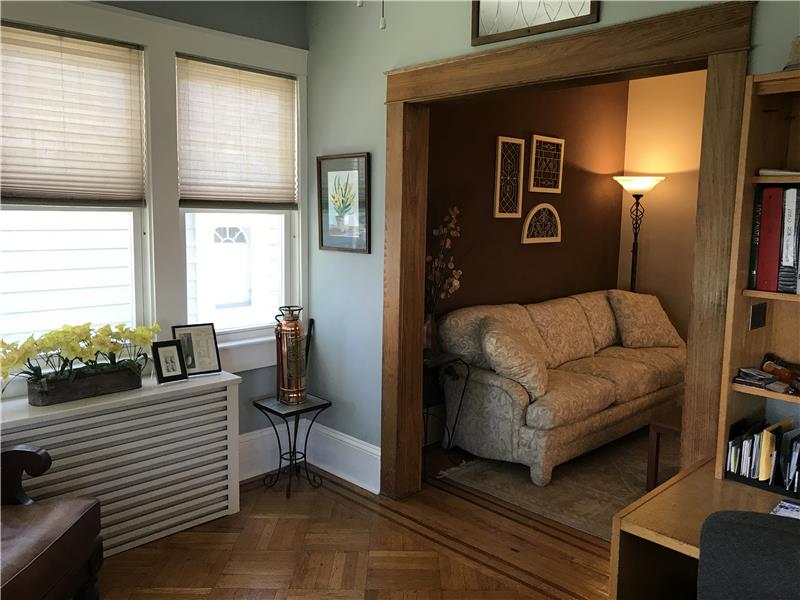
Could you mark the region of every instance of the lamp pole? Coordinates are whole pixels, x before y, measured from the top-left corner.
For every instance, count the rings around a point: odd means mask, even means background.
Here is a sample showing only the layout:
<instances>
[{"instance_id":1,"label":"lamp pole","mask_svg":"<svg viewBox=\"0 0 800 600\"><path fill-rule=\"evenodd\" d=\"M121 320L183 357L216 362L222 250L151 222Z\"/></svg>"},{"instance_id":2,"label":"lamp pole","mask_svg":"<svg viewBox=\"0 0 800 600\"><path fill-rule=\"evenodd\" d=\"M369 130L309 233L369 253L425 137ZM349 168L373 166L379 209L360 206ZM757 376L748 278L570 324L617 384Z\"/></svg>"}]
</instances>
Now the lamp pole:
<instances>
[{"instance_id":1,"label":"lamp pole","mask_svg":"<svg viewBox=\"0 0 800 600\"><path fill-rule=\"evenodd\" d=\"M632 194L635 201L630 210L630 214L632 223L633 239L631 257L630 291L635 292L636 290L637 268L638 250L638 237L644 215L644 208L641 202L643 194L639 193Z\"/></svg>"}]
</instances>

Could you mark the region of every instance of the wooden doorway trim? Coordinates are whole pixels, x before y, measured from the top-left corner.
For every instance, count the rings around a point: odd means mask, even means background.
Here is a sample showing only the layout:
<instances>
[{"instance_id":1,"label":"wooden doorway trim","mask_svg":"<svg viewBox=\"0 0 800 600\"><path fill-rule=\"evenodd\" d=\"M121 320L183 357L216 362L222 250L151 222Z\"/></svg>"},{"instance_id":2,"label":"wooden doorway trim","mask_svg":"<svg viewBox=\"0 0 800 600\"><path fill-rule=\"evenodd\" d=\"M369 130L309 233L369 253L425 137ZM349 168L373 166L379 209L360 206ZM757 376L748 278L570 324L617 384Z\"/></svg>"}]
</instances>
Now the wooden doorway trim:
<instances>
[{"instance_id":1,"label":"wooden doorway trim","mask_svg":"<svg viewBox=\"0 0 800 600\"><path fill-rule=\"evenodd\" d=\"M697 229L687 382L681 457L683 465L713 453L716 434L727 283L727 273L738 144L753 4L732 2L679 12L577 34L480 53L392 71L387 74L387 146L384 274L381 493L399 499L421 489L422 400L421 367L426 229L429 102L506 88L563 81L597 82L704 69L708 69L698 198Z\"/></svg>"}]
</instances>

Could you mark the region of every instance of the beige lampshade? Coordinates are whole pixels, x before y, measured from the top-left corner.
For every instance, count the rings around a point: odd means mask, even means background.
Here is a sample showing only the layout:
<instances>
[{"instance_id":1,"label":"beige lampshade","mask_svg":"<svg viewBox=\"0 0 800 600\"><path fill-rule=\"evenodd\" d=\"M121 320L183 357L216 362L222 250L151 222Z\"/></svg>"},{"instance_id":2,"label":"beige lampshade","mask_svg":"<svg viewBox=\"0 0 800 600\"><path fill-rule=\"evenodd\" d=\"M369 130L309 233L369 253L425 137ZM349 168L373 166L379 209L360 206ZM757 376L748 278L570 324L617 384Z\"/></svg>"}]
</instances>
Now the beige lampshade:
<instances>
[{"instance_id":1,"label":"beige lampshade","mask_svg":"<svg viewBox=\"0 0 800 600\"><path fill-rule=\"evenodd\" d=\"M659 183L666 178L663 176L616 176L612 178L623 187L628 192L632 194L643 194L650 191Z\"/></svg>"}]
</instances>

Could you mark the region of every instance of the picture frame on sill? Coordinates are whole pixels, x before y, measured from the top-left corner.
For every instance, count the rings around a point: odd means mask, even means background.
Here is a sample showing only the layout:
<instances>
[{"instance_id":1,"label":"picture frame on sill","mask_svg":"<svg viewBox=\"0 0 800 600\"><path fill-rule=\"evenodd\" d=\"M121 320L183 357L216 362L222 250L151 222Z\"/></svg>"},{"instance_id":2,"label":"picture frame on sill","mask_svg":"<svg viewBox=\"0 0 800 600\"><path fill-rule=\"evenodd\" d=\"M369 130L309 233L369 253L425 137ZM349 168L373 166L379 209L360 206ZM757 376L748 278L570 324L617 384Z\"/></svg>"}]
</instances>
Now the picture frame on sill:
<instances>
[{"instance_id":1,"label":"picture frame on sill","mask_svg":"<svg viewBox=\"0 0 800 600\"><path fill-rule=\"evenodd\" d=\"M187 370L189 376L221 372L221 364L215 330L213 323L205 323L174 326L172 328L173 338L180 341Z\"/></svg>"},{"instance_id":2,"label":"picture frame on sill","mask_svg":"<svg viewBox=\"0 0 800 600\"><path fill-rule=\"evenodd\" d=\"M176 339L171 340L152 342L152 354L158 383L160 384L189 379L184 356L180 341Z\"/></svg>"},{"instance_id":3,"label":"picture frame on sill","mask_svg":"<svg viewBox=\"0 0 800 600\"><path fill-rule=\"evenodd\" d=\"M370 154L367 152L357 153L321 156L317 157L318 221L319 231L319 249L326 250L370 254Z\"/></svg>"}]
</instances>

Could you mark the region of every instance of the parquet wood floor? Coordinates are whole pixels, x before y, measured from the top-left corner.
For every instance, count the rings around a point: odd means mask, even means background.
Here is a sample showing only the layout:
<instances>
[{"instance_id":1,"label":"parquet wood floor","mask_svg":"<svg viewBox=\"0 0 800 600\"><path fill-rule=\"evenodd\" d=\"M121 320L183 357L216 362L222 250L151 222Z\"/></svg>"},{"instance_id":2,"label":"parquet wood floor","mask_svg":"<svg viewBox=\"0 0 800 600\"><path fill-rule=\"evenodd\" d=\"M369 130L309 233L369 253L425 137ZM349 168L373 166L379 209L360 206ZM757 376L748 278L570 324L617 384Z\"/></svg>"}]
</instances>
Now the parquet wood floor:
<instances>
[{"instance_id":1,"label":"parquet wood floor","mask_svg":"<svg viewBox=\"0 0 800 600\"><path fill-rule=\"evenodd\" d=\"M315 490L302 483L288 501L281 486L270 491L258 485L245 486L242 493L240 512L108 558L101 569L99 587L103 600L234 600L513 600L554 598L594 600L607 598L608 544L552 522L531 519L478 498L468 498L444 487L427 483L422 492L402 502L374 496L329 476L323 487Z\"/></svg>"}]
</instances>

